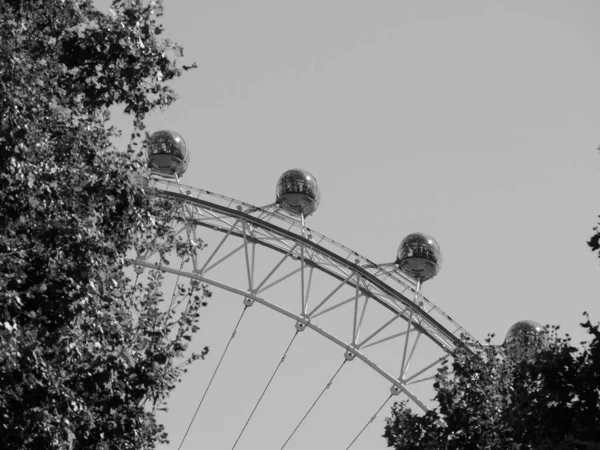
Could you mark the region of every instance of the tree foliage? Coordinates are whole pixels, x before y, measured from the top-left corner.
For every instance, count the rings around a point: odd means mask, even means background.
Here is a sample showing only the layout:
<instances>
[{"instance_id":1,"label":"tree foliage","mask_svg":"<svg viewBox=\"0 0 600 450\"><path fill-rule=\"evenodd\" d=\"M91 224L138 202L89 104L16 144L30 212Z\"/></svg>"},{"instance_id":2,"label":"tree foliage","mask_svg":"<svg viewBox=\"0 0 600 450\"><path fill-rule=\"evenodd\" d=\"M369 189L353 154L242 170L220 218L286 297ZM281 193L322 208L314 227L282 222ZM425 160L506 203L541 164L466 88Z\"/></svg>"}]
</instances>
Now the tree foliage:
<instances>
[{"instance_id":1,"label":"tree foliage","mask_svg":"<svg viewBox=\"0 0 600 450\"><path fill-rule=\"evenodd\" d=\"M593 230L594 230L594 234L593 235L587 243L593 252L598 252L600 249L600 231L599 226L595 226ZM600 252L599 255L600 257Z\"/></svg>"},{"instance_id":2,"label":"tree foliage","mask_svg":"<svg viewBox=\"0 0 600 450\"><path fill-rule=\"evenodd\" d=\"M162 292L162 273L154 271L136 278L127 257L152 248L160 252L165 265L173 251L185 259L202 247L181 241L172 232L173 205L145 192L137 180L145 167L138 153L146 113L172 104L176 96L166 83L185 71L175 63L182 49L158 36L164 31L157 20L162 10L158 1L114 0L109 14L98 11L91 0L0 0L0 433L3 449L131 449L152 448L167 437L154 415L177 382L186 363L205 354L193 355L181 363L188 342L198 327L199 312L209 291L199 284L177 288L173 307L166 308ZM109 107L119 105L133 117L135 130L127 151L117 151L110 141L120 133L109 125ZM187 305L177 310L174 306L179 302Z\"/></svg>"},{"instance_id":3,"label":"tree foliage","mask_svg":"<svg viewBox=\"0 0 600 450\"><path fill-rule=\"evenodd\" d=\"M439 371L434 385L438 407L422 415L412 413L405 403L395 403L387 423L384 436L390 447L400 449L600 449L600 333L598 325L592 325L586 314L586 322L581 324L591 336L591 342L582 342L579 349L573 346L569 337L559 337L556 326L549 332L549 346L530 359L518 360L507 359L499 347L489 346L471 356L460 350L451 365L446 364Z\"/></svg>"},{"instance_id":4,"label":"tree foliage","mask_svg":"<svg viewBox=\"0 0 600 450\"><path fill-rule=\"evenodd\" d=\"M597 252L599 257L600 257L600 223L594 227L593 230L593 234L587 244L591 249L593 252ZM596 150L600 151L600 147ZM597 217L600 219L600 216Z\"/></svg>"}]
</instances>

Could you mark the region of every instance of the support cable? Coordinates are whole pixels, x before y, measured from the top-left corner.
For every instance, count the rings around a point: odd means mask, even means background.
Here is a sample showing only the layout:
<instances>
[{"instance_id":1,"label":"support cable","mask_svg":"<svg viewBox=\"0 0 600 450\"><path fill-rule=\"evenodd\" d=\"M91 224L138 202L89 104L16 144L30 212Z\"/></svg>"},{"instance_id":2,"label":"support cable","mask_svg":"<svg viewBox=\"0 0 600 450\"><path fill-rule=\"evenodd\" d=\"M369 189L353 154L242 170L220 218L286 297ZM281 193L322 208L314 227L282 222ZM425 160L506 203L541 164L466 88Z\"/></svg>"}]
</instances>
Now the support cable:
<instances>
[{"instance_id":1,"label":"support cable","mask_svg":"<svg viewBox=\"0 0 600 450\"><path fill-rule=\"evenodd\" d=\"M129 302L130 302L128 306L131 308L133 305L135 294L137 290L138 281L140 274L136 272L136 275L131 294L129 298Z\"/></svg>"},{"instance_id":2,"label":"support cable","mask_svg":"<svg viewBox=\"0 0 600 450\"><path fill-rule=\"evenodd\" d=\"M173 305L177 296L176 294L177 292L180 275L177 276L173 290L170 303L168 309L166 313L164 322L163 326L163 330L167 332L169 318ZM155 413L159 403L155 401L152 408L152 413ZM170 364L165 364L163 375L164 376L167 372ZM182 258L179 271L183 270L184 261ZM157 316L154 320L154 329L156 326Z\"/></svg>"},{"instance_id":3,"label":"support cable","mask_svg":"<svg viewBox=\"0 0 600 450\"><path fill-rule=\"evenodd\" d=\"M331 386L334 380L341 370L342 368L348 360L345 359L343 362L331 378L325 387L321 392L295 428L283 445L280 450L283 450L299 428L310 413L320 399L324 394L327 389Z\"/></svg>"},{"instance_id":4,"label":"support cable","mask_svg":"<svg viewBox=\"0 0 600 450\"><path fill-rule=\"evenodd\" d=\"M138 323L135 327L135 334L137 334L137 331L139 327L139 319L141 315L139 309L135 306L134 302L137 289L138 281L140 274L136 272L136 275L135 280L133 284L133 288L131 294L129 298L129 304L126 304L128 309L131 311L136 310L134 311L138 313L137 317ZM135 317L135 314L131 314L134 315Z\"/></svg>"},{"instance_id":5,"label":"support cable","mask_svg":"<svg viewBox=\"0 0 600 450\"><path fill-rule=\"evenodd\" d=\"M366 429L371 423L373 423L377 416L392 397L394 395L390 394L388 397L371 418L365 425L350 444L348 446L345 450L349 450L352 446L359 438Z\"/></svg>"},{"instance_id":6,"label":"support cable","mask_svg":"<svg viewBox=\"0 0 600 450\"><path fill-rule=\"evenodd\" d=\"M136 272L136 275L135 280L133 284L133 288L131 298L133 301L133 297L137 287L138 281L140 275L141 274Z\"/></svg>"},{"instance_id":7,"label":"support cable","mask_svg":"<svg viewBox=\"0 0 600 450\"><path fill-rule=\"evenodd\" d=\"M287 356L287 354L299 332L297 329L284 353L273 373L253 409L251 413L239 434L232 448L232 450L236 447L240 439L248 425L260 403L263 398L280 367L285 360Z\"/></svg>"},{"instance_id":8,"label":"support cable","mask_svg":"<svg viewBox=\"0 0 600 450\"><path fill-rule=\"evenodd\" d=\"M234 337L236 336L237 330L245 313L249 306L245 306L237 322L233 332L228 342L214 371L207 387L199 403L191 420L181 441L177 450L181 450L187 436L198 413L209 390L220 366L223 360Z\"/></svg>"},{"instance_id":9,"label":"support cable","mask_svg":"<svg viewBox=\"0 0 600 450\"><path fill-rule=\"evenodd\" d=\"M174 304L177 297L176 294L177 292L180 276L178 273L175 283L169 306L165 316L165 322L164 327L166 328L168 324L168 319ZM182 271L184 263L184 259L182 258L179 271ZM192 295L192 291L190 294L190 299Z\"/></svg>"}]
</instances>

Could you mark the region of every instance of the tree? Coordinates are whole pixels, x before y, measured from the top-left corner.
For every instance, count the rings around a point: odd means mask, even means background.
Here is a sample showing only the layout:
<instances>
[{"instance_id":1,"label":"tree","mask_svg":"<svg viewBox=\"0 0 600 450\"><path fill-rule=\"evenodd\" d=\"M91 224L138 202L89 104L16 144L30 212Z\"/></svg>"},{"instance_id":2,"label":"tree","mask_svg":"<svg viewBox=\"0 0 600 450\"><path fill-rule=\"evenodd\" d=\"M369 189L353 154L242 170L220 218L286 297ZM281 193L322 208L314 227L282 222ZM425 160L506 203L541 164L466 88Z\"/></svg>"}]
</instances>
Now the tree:
<instances>
[{"instance_id":1,"label":"tree","mask_svg":"<svg viewBox=\"0 0 600 450\"><path fill-rule=\"evenodd\" d=\"M598 256L600 257L600 223L593 228L594 233L590 239L587 243L587 244L591 249L594 252L598 252ZM598 149L600 152L600 147Z\"/></svg>"},{"instance_id":2,"label":"tree","mask_svg":"<svg viewBox=\"0 0 600 450\"><path fill-rule=\"evenodd\" d=\"M582 342L580 350L574 347L569 337L559 338L556 326L550 331L548 347L530 359L514 360L505 358L501 349L490 345L471 356L461 349L450 366L446 364L438 372L434 386L439 407L421 415L413 414L405 403L395 403L384 434L389 446L400 449L600 449L600 333L598 325L592 325L586 314L586 322L581 324L591 336L591 342Z\"/></svg>"},{"instance_id":3,"label":"tree","mask_svg":"<svg viewBox=\"0 0 600 450\"><path fill-rule=\"evenodd\" d=\"M593 252L597 252L600 248L600 231L599 226L595 226L593 230L594 230L594 234L587 243ZM600 252L599 255L600 257Z\"/></svg>"},{"instance_id":4,"label":"tree","mask_svg":"<svg viewBox=\"0 0 600 450\"><path fill-rule=\"evenodd\" d=\"M178 67L175 58L182 55L182 49L158 36L164 31L157 21L162 11L160 1L114 0L109 14L98 11L91 0L0 0L0 433L3 449L149 449L168 438L162 426L156 422L154 412L163 405L188 362L204 356L206 350L181 361L192 334L198 330L199 312L210 292L199 283L179 287L173 302L187 305L181 312L165 307L161 290L162 274L156 270L133 280L125 274L134 274L127 256L153 248L159 252L165 265L173 251L185 259L202 247L178 240L171 230L172 205L146 192L138 180L145 170L138 149L142 143L145 114L173 103L176 94L165 84L191 67ZM110 143L120 132L109 125L109 107L119 105L132 116L135 128L127 151L116 150Z\"/></svg>"}]
</instances>

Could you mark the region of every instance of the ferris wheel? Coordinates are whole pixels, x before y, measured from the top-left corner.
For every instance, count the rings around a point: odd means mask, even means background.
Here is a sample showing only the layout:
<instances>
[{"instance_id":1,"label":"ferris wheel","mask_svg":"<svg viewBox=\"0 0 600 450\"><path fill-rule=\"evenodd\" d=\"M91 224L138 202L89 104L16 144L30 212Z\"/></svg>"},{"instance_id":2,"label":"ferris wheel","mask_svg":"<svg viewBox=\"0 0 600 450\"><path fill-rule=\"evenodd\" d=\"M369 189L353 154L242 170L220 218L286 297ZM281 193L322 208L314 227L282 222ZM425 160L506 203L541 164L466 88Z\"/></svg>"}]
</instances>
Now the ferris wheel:
<instances>
[{"instance_id":1,"label":"ferris wheel","mask_svg":"<svg viewBox=\"0 0 600 450\"><path fill-rule=\"evenodd\" d=\"M374 262L328 237L308 228L307 220L319 207L320 193L316 179L308 171L297 169L286 171L277 181L275 202L259 207L203 189L180 184L179 178L187 168L189 155L182 137L171 131L159 131L153 135L147 148L148 165L152 172L146 188L148 193L167 199L178 214L173 226L179 240L198 248L188 257L165 264L159 248L151 248L136 257L134 262L136 271L159 270L180 280L201 283L237 295L241 301L241 314L185 433L189 431L247 310L256 306L265 307L284 318L294 327L293 336L267 384L231 448L235 448L291 348L300 334L313 333L338 348L340 365L305 414L290 430L289 438L276 447L283 449L301 427L303 422L343 369L352 364L362 364L388 385L389 390L381 393L383 403L376 411L361 411L366 427L354 431L343 448L352 448L368 425L392 398L406 398L423 411L427 410L426 401L418 392L419 386L432 383L436 370L460 347L471 353L480 345L467 331L423 294L423 285L439 272L442 260L440 247L432 237L422 233L411 233L403 239L392 262ZM185 447L184 435L178 448Z\"/></svg>"}]
</instances>

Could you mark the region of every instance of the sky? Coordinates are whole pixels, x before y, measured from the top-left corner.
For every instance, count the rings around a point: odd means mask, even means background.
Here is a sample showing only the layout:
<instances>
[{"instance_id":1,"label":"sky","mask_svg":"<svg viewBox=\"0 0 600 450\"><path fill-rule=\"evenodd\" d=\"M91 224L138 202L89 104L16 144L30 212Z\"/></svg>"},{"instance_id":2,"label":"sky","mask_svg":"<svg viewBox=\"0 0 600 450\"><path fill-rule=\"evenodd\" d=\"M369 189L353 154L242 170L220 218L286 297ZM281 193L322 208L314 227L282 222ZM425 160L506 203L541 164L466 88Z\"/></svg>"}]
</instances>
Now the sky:
<instances>
[{"instance_id":1,"label":"sky","mask_svg":"<svg viewBox=\"0 0 600 450\"><path fill-rule=\"evenodd\" d=\"M272 203L278 177L287 169L298 167L311 171L318 181L323 196L319 209L309 220L310 227L376 262L392 262L402 237L417 230L433 235L442 248L445 262L438 276L424 285L425 295L480 340L495 332L498 345L513 322L525 319L559 326L577 342L584 337L578 324L587 310L596 323L600 318L597 297L600 285L599 260L586 245L599 214L600 122L600 4L596 1L442 1L276 1L230 2L167 0L163 20L166 36L185 47L184 63L197 62L198 68L172 83L180 99L165 112L151 114L147 121L149 130L170 129L182 134L191 152L191 163L181 182L257 205ZM202 411L183 448L229 449L243 421L241 412L252 406L282 352L268 343L288 341L294 324L257 308L238 350L222 365L233 381L216 386L206 411ZM312 400L334 370L327 355L312 351L296 353L303 370L283 372L277 382L291 386L261 406L238 448L261 449L276 448L295 422L282 420L305 412L284 396L292 390ZM385 398L368 374L360 372L338 397L324 404L319 416L306 424L287 448L344 448ZM203 315L199 340L214 350L187 375L173 397L165 421L173 443L164 449L176 449L240 311L223 313L221 303L240 301L216 290ZM386 449L381 436L389 404L352 449ZM116 121L127 131L127 123L117 115ZM254 374L251 369L264 366L268 371ZM270 329L271 322L282 322L284 326Z\"/></svg>"}]
</instances>

